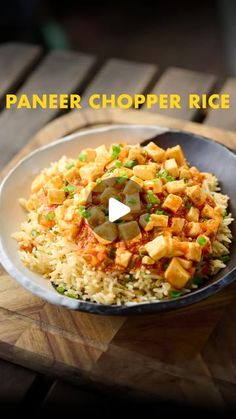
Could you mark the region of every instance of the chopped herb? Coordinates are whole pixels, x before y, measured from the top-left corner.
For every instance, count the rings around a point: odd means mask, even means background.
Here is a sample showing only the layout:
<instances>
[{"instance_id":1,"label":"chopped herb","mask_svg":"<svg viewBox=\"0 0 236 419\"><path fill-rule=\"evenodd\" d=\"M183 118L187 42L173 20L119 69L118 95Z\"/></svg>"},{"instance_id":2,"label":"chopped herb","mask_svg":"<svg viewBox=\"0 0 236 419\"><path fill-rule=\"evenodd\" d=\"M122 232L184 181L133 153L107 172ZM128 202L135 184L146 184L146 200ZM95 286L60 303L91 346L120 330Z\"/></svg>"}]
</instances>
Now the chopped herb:
<instances>
[{"instance_id":1,"label":"chopped herb","mask_svg":"<svg viewBox=\"0 0 236 419\"><path fill-rule=\"evenodd\" d=\"M139 249L139 254L141 257L146 255L147 253L148 252L144 249L146 248L141 249L143 248Z\"/></svg>"},{"instance_id":2,"label":"chopped herb","mask_svg":"<svg viewBox=\"0 0 236 419\"><path fill-rule=\"evenodd\" d=\"M103 180L100 178L99 177L96 181L97 185L98 184L102 183Z\"/></svg>"},{"instance_id":3,"label":"chopped herb","mask_svg":"<svg viewBox=\"0 0 236 419\"><path fill-rule=\"evenodd\" d=\"M159 215L163 215L164 213L164 211L163 210L159 210L159 209L155 211L155 214Z\"/></svg>"},{"instance_id":4,"label":"chopped herb","mask_svg":"<svg viewBox=\"0 0 236 419\"><path fill-rule=\"evenodd\" d=\"M79 211L78 209L80 215L84 218L86 218L86 219L90 217L91 214L90 211L89 211L84 207L86 206L80 205L79 207Z\"/></svg>"},{"instance_id":5,"label":"chopped herb","mask_svg":"<svg viewBox=\"0 0 236 419\"><path fill-rule=\"evenodd\" d=\"M127 283L133 280L133 275L131 274L129 274L125 276L125 283Z\"/></svg>"},{"instance_id":6,"label":"chopped herb","mask_svg":"<svg viewBox=\"0 0 236 419\"><path fill-rule=\"evenodd\" d=\"M149 222L151 217L151 215L150 214L146 214L144 217L145 222Z\"/></svg>"},{"instance_id":7,"label":"chopped herb","mask_svg":"<svg viewBox=\"0 0 236 419\"><path fill-rule=\"evenodd\" d=\"M108 256L110 259L114 259L116 255L116 248L111 248L109 251Z\"/></svg>"},{"instance_id":8,"label":"chopped herb","mask_svg":"<svg viewBox=\"0 0 236 419\"><path fill-rule=\"evenodd\" d=\"M193 284L196 285L201 285L203 281L203 278L199 276L195 276L192 281Z\"/></svg>"},{"instance_id":9,"label":"chopped herb","mask_svg":"<svg viewBox=\"0 0 236 419\"><path fill-rule=\"evenodd\" d=\"M45 216L45 220L47 221L51 221L55 219L55 212L53 211L48 212Z\"/></svg>"},{"instance_id":10,"label":"chopped herb","mask_svg":"<svg viewBox=\"0 0 236 419\"><path fill-rule=\"evenodd\" d=\"M107 172L110 173L114 171L115 169L115 167L112 167L108 169Z\"/></svg>"},{"instance_id":11,"label":"chopped herb","mask_svg":"<svg viewBox=\"0 0 236 419\"><path fill-rule=\"evenodd\" d=\"M39 235L39 232L35 229L34 228L31 232L32 237L35 237Z\"/></svg>"},{"instance_id":12,"label":"chopped herb","mask_svg":"<svg viewBox=\"0 0 236 419\"><path fill-rule=\"evenodd\" d=\"M56 289L58 293L63 294L64 294L65 290L66 289L62 286L58 286Z\"/></svg>"},{"instance_id":13,"label":"chopped herb","mask_svg":"<svg viewBox=\"0 0 236 419\"><path fill-rule=\"evenodd\" d=\"M180 291L175 290L171 290L169 293L169 296L172 298L177 298L183 295L184 294Z\"/></svg>"},{"instance_id":14,"label":"chopped herb","mask_svg":"<svg viewBox=\"0 0 236 419\"><path fill-rule=\"evenodd\" d=\"M66 292L66 296L68 296L68 297L77 299L78 297L78 295L74 292L73 291L73 290Z\"/></svg>"},{"instance_id":15,"label":"chopped herb","mask_svg":"<svg viewBox=\"0 0 236 419\"><path fill-rule=\"evenodd\" d=\"M229 255L225 255L221 257L222 262L225 263L226 263L230 261L230 256Z\"/></svg>"},{"instance_id":16,"label":"chopped herb","mask_svg":"<svg viewBox=\"0 0 236 419\"><path fill-rule=\"evenodd\" d=\"M131 198L126 202L131 205L133 204L136 204L137 202L138 201L134 198Z\"/></svg>"},{"instance_id":17,"label":"chopped herb","mask_svg":"<svg viewBox=\"0 0 236 419\"><path fill-rule=\"evenodd\" d=\"M115 195L114 198L119 201L121 202L121 197L117 195Z\"/></svg>"},{"instance_id":18,"label":"chopped herb","mask_svg":"<svg viewBox=\"0 0 236 419\"><path fill-rule=\"evenodd\" d=\"M137 161L135 160L127 160L124 165L126 168L133 168L136 164L137 166Z\"/></svg>"},{"instance_id":19,"label":"chopped herb","mask_svg":"<svg viewBox=\"0 0 236 419\"><path fill-rule=\"evenodd\" d=\"M75 166L74 160L73 162L68 162L66 165L66 169L68 169L68 170Z\"/></svg>"},{"instance_id":20,"label":"chopped herb","mask_svg":"<svg viewBox=\"0 0 236 419\"><path fill-rule=\"evenodd\" d=\"M159 198L157 198L155 194L151 191L149 191L151 190L147 191L148 197L149 202L153 204L159 204L160 202Z\"/></svg>"},{"instance_id":21,"label":"chopped herb","mask_svg":"<svg viewBox=\"0 0 236 419\"><path fill-rule=\"evenodd\" d=\"M103 207L101 207L101 209L105 215L108 215L109 212L107 208Z\"/></svg>"},{"instance_id":22,"label":"chopped herb","mask_svg":"<svg viewBox=\"0 0 236 419\"><path fill-rule=\"evenodd\" d=\"M128 179L128 175L126 174L123 175L118 177L117 177L116 181L118 184L122 184Z\"/></svg>"},{"instance_id":23,"label":"chopped herb","mask_svg":"<svg viewBox=\"0 0 236 419\"><path fill-rule=\"evenodd\" d=\"M146 206L147 211L150 212L152 208L152 204L148 203Z\"/></svg>"},{"instance_id":24,"label":"chopped herb","mask_svg":"<svg viewBox=\"0 0 236 419\"><path fill-rule=\"evenodd\" d=\"M116 145L112 146L112 157L113 159L117 159L121 150L121 146L119 145Z\"/></svg>"},{"instance_id":25,"label":"chopped herb","mask_svg":"<svg viewBox=\"0 0 236 419\"><path fill-rule=\"evenodd\" d=\"M222 212L222 216L225 217L227 216L227 210L225 210Z\"/></svg>"},{"instance_id":26,"label":"chopped herb","mask_svg":"<svg viewBox=\"0 0 236 419\"><path fill-rule=\"evenodd\" d=\"M192 202L191 204L189 201L185 203L185 208L189 210L192 206Z\"/></svg>"},{"instance_id":27,"label":"chopped herb","mask_svg":"<svg viewBox=\"0 0 236 419\"><path fill-rule=\"evenodd\" d=\"M167 263L164 263L163 268L165 270L168 268L169 264L169 262L165 262Z\"/></svg>"},{"instance_id":28,"label":"chopped herb","mask_svg":"<svg viewBox=\"0 0 236 419\"><path fill-rule=\"evenodd\" d=\"M55 231L52 232L56 235L60 234L59 233L59 232L55 230Z\"/></svg>"},{"instance_id":29,"label":"chopped herb","mask_svg":"<svg viewBox=\"0 0 236 419\"><path fill-rule=\"evenodd\" d=\"M197 243L202 246L203 246L207 243L207 239L204 237L200 236L199 238L198 236Z\"/></svg>"},{"instance_id":30,"label":"chopped herb","mask_svg":"<svg viewBox=\"0 0 236 419\"><path fill-rule=\"evenodd\" d=\"M118 160L116 160L115 163L115 167L118 168L122 167L122 163Z\"/></svg>"},{"instance_id":31,"label":"chopped herb","mask_svg":"<svg viewBox=\"0 0 236 419\"><path fill-rule=\"evenodd\" d=\"M63 188L64 190L64 192L73 193L76 189L77 188L73 185L69 185L71 184L68 185Z\"/></svg>"},{"instance_id":32,"label":"chopped herb","mask_svg":"<svg viewBox=\"0 0 236 419\"><path fill-rule=\"evenodd\" d=\"M83 162L87 161L88 157L86 153L80 153L78 157L78 160L82 162Z\"/></svg>"},{"instance_id":33,"label":"chopped herb","mask_svg":"<svg viewBox=\"0 0 236 419\"><path fill-rule=\"evenodd\" d=\"M175 179L174 177L170 175L168 171L164 169L163 169L159 171L157 175L158 178L163 178L167 180L168 182L176 180Z\"/></svg>"}]
</instances>

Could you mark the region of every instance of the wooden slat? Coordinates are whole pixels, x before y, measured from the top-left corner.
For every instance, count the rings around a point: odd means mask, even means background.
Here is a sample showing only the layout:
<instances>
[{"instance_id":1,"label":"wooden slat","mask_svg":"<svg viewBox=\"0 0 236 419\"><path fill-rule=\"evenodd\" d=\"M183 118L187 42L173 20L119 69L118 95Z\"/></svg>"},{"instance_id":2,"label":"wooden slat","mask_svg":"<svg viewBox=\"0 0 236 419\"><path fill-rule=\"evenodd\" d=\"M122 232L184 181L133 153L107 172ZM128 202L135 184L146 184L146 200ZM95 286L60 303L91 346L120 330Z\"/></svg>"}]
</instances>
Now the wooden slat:
<instances>
[{"instance_id":1,"label":"wooden slat","mask_svg":"<svg viewBox=\"0 0 236 419\"><path fill-rule=\"evenodd\" d=\"M177 94L181 96L181 109L160 109L154 106L151 110L154 112L157 112L163 115L186 120L194 120L200 112L198 110L189 108L188 97L189 93L194 93L198 94L209 93L214 85L216 80L215 76L208 74L191 71L189 70L172 67L167 70L163 74L160 79L154 87L151 93L158 94Z\"/></svg>"},{"instance_id":2,"label":"wooden slat","mask_svg":"<svg viewBox=\"0 0 236 419\"><path fill-rule=\"evenodd\" d=\"M0 360L0 404L2 405L11 403L12 404L20 403L26 395L34 381L36 377L36 373L19 366L14 365L6 361Z\"/></svg>"},{"instance_id":3,"label":"wooden slat","mask_svg":"<svg viewBox=\"0 0 236 419\"><path fill-rule=\"evenodd\" d=\"M86 90L84 94L82 103L87 106L88 102L88 98L91 94L96 93L103 94L101 93L109 94L113 93L117 95L123 93L132 94L144 92L157 70L155 65L128 61L117 59L110 59L102 68Z\"/></svg>"},{"instance_id":4,"label":"wooden slat","mask_svg":"<svg viewBox=\"0 0 236 419\"><path fill-rule=\"evenodd\" d=\"M204 121L204 124L221 128L236 131L236 111L235 113L236 105L236 78L229 78L224 84L220 92L221 93L230 94L230 109L218 109L214 110L212 109L207 111L207 115Z\"/></svg>"},{"instance_id":5,"label":"wooden slat","mask_svg":"<svg viewBox=\"0 0 236 419\"><path fill-rule=\"evenodd\" d=\"M17 86L27 72L33 65L38 59L41 53L41 47L34 45L29 45L18 43L8 43L0 46L0 101L6 93Z\"/></svg>"},{"instance_id":6,"label":"wooden slat","mask_svg":"<svg viewBox=\"0 0 236 419\"><path fill-rule=\"evenodd\" d=\"M57 93L57 94L74 92L81 87L86 77L94 62L94 58L86 54L66 51L55 50L49 54L32 74L18 92L18 95L24 93L30 96L34 93L37 94ZM0 166L7 162L11 156L17 152L27 141L34 133L58 114L58 109L38 109L34 110L28 109L14 109L4 110L0 116Z\"/></svg>"}]
</instances>

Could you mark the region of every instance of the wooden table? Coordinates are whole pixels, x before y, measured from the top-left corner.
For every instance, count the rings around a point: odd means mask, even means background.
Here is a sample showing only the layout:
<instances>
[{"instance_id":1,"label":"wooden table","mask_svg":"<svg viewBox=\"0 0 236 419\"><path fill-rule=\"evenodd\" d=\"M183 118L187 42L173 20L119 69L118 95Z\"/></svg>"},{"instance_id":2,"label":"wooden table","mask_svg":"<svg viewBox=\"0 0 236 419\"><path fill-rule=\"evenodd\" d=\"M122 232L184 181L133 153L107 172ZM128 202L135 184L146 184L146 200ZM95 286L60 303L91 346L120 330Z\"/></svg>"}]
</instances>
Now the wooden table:
<instances>
[{"instance_id":1,"label":"wooden table","mask_svg":"<svg viewBox=\"0 0 236 419\"><path fill-rule=\"evenodd\" d=\"M69 311L49 304L30 294L9 277L2 268L0 286L0 368L6 373L5 388L0 383L0 392L10 386L14 375L17 400L34 395L43 385L42 400L46 397L47 390L51 389L47 399L48 404L63 392L60 383L53 383L54 376L77 383L97 387L105 391L109 389L123 391L130 395L202 405L212 405L223 408L235 406L236 372L236 342L234 324L236 317L236 289L234 285L214 297L188 308L174 312L148 316L127 318L123 317L104 317ZM2 108L0 115L0 162L4 175L24 155L38 146L78 130L99 125L118 123L146 123L178 128L202 134L222 143L236 150L236 115L234 111L236 103L236 80L229 79L220 84L216 76L177 68L169 68L161 72L155 65L111 59L103 64L95 57L82 53L67 51L53 51L45 55L39 46L16 44L4 44L0 48L0 101ZM114 110L96 111L86 108L88 98L91 93L178 93L185 99L189 93L209 93L213 91L231 93L231 109L214 111L189 110L185 102L180 110L148 111L144 109L127 111ZM7 92L28 93L82 93L84 109L63 113L56 110L4 110L4 97ZM11 374L13 366L4 361L10 361L21 366Z\"/></svg>"}]
</instances>

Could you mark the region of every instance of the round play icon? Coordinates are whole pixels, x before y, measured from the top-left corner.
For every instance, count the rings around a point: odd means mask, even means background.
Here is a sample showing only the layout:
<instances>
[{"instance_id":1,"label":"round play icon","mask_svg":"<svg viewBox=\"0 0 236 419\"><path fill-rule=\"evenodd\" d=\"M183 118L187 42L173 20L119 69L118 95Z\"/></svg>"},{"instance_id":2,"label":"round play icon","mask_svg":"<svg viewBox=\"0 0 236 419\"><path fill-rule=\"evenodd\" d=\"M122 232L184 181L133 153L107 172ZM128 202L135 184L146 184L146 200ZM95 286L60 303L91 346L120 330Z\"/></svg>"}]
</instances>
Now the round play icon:
<instances>
[{"instance_id":1,"label":"round play icon","mask_svg":"<svg viewBox=\"0 0 236 419\"><path fill-rule=\"evenodd\" d=\"M88 195L85 207L87 221L99 242L106 244L117 240L124 241L131 240L140 235L141 232L138 220L143 208L142 195L144 193L140 185L136 182L128 178L125 172L123 176L114 177L110 177L97 181L96 183Z\"/></svg>"}]
</instances>

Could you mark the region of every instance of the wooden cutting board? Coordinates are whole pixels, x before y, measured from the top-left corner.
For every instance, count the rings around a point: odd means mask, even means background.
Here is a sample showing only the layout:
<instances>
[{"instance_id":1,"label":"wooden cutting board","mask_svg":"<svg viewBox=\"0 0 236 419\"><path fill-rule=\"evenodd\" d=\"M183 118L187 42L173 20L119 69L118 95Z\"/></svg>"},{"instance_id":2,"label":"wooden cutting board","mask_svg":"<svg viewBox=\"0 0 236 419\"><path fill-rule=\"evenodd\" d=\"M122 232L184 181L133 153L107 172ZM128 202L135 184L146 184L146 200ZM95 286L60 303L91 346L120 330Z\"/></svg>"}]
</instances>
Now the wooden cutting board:
<instances>
[{"instance_id":1,"label":"wooden cutting board","mask_svg":"<svg viewBox=\"0 0 236 419\"><path fill-rule=\"evenodd\" d=\"M22 288L2 269L0 285L0 356L39 371L48 372L66 379L109 387L113 389L120 389L142 395L157 396L187 403L198 400L201 404L206 402L223 407L226 392L236 390L236 340L232 327L232 318L236 318L234 303L236 296L236 284L232 285L220 293L201 302L177 311L153 315L126 317L101 316L71 311L47 303ZM94 111L86 108L85 110L71 113L55 120L44 127L18 154L3 171L2 175L6 174L17 161L33 149L72 132L100 125L127 123L153 124L186 130L204 135L236 150L236 133L225 131L191 122L177 120L143 111Z\"/></svg>"}]
</instances>

